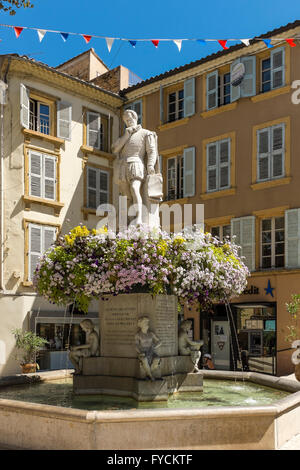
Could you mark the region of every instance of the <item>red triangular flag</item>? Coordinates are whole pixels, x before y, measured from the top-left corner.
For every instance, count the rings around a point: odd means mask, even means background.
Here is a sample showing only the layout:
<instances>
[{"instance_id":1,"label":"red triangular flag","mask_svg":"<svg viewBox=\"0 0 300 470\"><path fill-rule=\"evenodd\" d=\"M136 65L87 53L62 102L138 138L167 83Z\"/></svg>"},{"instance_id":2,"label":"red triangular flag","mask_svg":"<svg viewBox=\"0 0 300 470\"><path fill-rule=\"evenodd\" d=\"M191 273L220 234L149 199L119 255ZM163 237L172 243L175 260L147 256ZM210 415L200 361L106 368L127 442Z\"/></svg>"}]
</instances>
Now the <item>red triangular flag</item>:
<instances>
[{"instance_id":1,"label":"red triangular flag","mask_svg":"<svg viewBox=\"0 0 300 470\"><path fill-rule=\"evenodd\" d=\"M225 39L219 39L218 42L223 48L224 49L229 49L226 45L227 39L223 40Z\"/></svg>"},{"instance_id":2,"label":"red triangular flag","mask_svg":"<svg viewBox=\"0 0 300 470\"><path fill-rule=\"evenodd\" d=\"M23 27L14 27L14 30L17 38L18 38L23 30Z\"/></svg>"},{"instance_id":3,"label":"red triangular flag","mask_svg":"<svg viewBox=\"0 0 300 470\"><path fill-rule=\"evenodd\" d=\"M294 43L294 39L290 38L285 40L287 41L285 42L288 42L291 47L296 47L296 44Z\"/></svg>"},{"instance_id":4,"label":"red triangular flag","mask_svg":"<svg viewBox=\"0 0 300 470\"><path fill-rule=\"evenodd\" d=\"M227 45L226 47L227 40L218 40L219 44L221 45L223 49L228 49Z\"/></svg>"},{"instance_id":5,"label":"red triangular flag","mask_svg":"<svg viewBox=\"0 0 300 470\"><path fill-rule=\"evenodd\" d=\"M151 40L151 41L155 47L157 47L159 43L159 40Z\"/></svg>"},{"instance_id":6,"label":"red triangular flag","mask_svg":"<svg viewBox=\"0 0 300 470\"><path fill-rule=\"evenodd\" d=\"M85 40L86 43L89 43L90 39L91 41L92 36L88 35L82 35Z\"/></svg>"}]
</instances>

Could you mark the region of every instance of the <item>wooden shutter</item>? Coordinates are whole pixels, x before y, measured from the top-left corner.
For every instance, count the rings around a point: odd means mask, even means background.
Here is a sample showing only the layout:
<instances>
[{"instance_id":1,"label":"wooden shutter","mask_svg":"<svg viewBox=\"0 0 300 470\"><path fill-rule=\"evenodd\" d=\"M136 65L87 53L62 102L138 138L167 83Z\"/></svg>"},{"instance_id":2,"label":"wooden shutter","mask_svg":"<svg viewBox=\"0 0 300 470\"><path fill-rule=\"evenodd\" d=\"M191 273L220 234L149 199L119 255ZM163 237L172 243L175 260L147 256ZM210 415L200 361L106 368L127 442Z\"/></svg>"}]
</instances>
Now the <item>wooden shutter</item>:
<instances>
[{"instance_id":1,"label":"wooden shutter","mask_svg":"<svg viewBox=\"0 0 300 470\"><path fill-rule=\"evenodd\" d=\"M97 205L109 203L109 173L105 171L99 170L98 173L98 189L99 187L98 194L98 198Z\"/></svg>"},{"instance_id":2,"label":"wooden shutter","mask_svg":"<svg viewBox=\"0 0 300 470\"><path fill-rule=\"evenodd\" d=\"M39 152L30 151L29 156L29 187L30 195L36 197L42 197L42 160L42 154L38 153Z\"/></svg>"},{"instance_id":3,"label":"wooden shutter","mask_svg":"<svg viewBox=\"0 0 300 470\"><path fill-rule=\"evenodd\" d=\"M96 209L97 207L97 171L96 169L91 167L87 167L87 207L89 208Z\"/></svg>"},{"instance_id":4,"label":"wooden shutter","mask_svg":"<svg viewBox=\"0 0 300 470\"><path fill-rule=\"evenodd\" d=\"M218 142L219 165L218 174L219 172L218 185L219 189L223 189L231 187L230 186L230 141L231 140L227 139L226 140Z\"/></svg>"},{"instance_id":5,"label":"wooden shutter","mask_svg":"<svg viewBox=\"0 0 300 470\"><path fill-rule=\"evenodd\" d=\"M29 112L30 108L29 91L24 84L20 84L20 121L22 126L27 129L29 128Z\"/></svg>"},{"instance_id":6,"label":"wooden shutter","mask_svg":"<svg viewBox=\"0 0 300 470\"><path fill-rule=\"evenodd\" d=\"M43 228L43 253L46 252L55 241L56 237L56 229L55 227L45 226Z\"/></svg>"},{"instance_id":7,"label":"wooden shutter","mask_svg":"<svg viewBox=\"0 0 300 470\"><path fill-rule=\"evenodd\" d=\"M58 101L57 106L58 106L57 115L57 133L58 137L59 137L66 140L71 140L71 135L72 113L72 107L70 103Z\"/></svg>"},{"instance_id":8,"label":"wooden shutter","mask_svg":"<svg viewBox=\"0 0 300 470\"><path fill-rule=\"evenodd\" d=\"M195 114L195 77L188 79L187 78L184 82L184 116L186 117L191 116Z\"/></svg>"},{"instance_id":9,"label":"wooden shutter","mask_svg":"<svg viewBox=\"0 0 300 470\"><path fill-rule=\"evenodd\" d=\"M218 160L217 143L207 144L207 190L208 192L217 190L217 172Z\"/></svg>"},{"instance_id":10,"label":"wooden shutter","mask_svg":"<svg viewBox=\"0 0 300 470\"><path fill-rule=\"evenodd\" d=\"M29 223L29 248L28 259L29 263L28 276L28 280L32 281L33 279L34 271L41 255L43 251L42 244L42 226L34 225Z\"/></svg>"},{"instance_id":11,"label":"wooden shutter","mask_svg":"<svg viewBox=\"0 0 300 470\"><path fill-rule=\"evenodd\" d=\"M56 198L56 158L53 156L48 155L44 155L44 195L43 195L46 199L50 199L55 200Z\"/></svg>"},{"instance_id":12,"label":"wooden shutter","mask_svg":"<svg viewBox=\"0 0 300 470\"><path fill-rule=\"evenodd\" d=\"M241 62L244 64L245 68L245 75L242 82L240 86L240 92L242 97L246 97L253 96L256 94L256 57L254 56L247 56L249 57L245 57L241 58Z\"/></svg>"},{"instance_id":13,"label":"wooden shutter","mask_svg":"<svg viewBox=\"0 0 300 470\"><path fill-rule=\"evenodd\" d=\"M285 230L286 234L285 236L286 240L285 245L285 266L289 268L296 267L300 267L300 209L292 209L285 212Z\"/></svg>"},{"instance_id":14,"label":"wooden shutter","mask_svg":"<svg viewBox=\"0 0 300 470\"><path fill-rule=\"evenodd\" d=\"M206 106L207 110L213 109L217 107L218 107L218 71L213 71L215 72L209 73L206 77L206 101L207 99Z\"/></svg>"},{"instance_id":15,"label":"wooden shutter","mask_svg":"<svg viewBox=\"0 0 300 470\"><path fill-rule=\"evenodd\" d=\"M231 98L231 102L233 102L239 99L241 95L241 89L240 85L236 86L234 86L231 84L230 88ZM232 76L233 68L242 61L239 59L238 59L231 63L230 70L230 74L232 78Z\"/></svg>"},{"instance_id":16,"label":"wooden shutter","mask_svg":"<svg viewBox=\"0 0 300 470\"><path fill-rule=\"evenodd\" d=\"M190 197L195 195L195 147L185 148L183 155L183 197Z\"/></svg>"},{"instance_id":17,"label":"wooden shutter","mask_svg":"<svg viewBox=\"0 0 300 470\"><path fill-rule=\"evenodd\" d=\"M87 145L94 148L99 149L100 149L101 143L101 122L100 115L99 113L87 112Z\"/></svg>"},{"instance_id":18,"label":"wooden shutter","mask_svg":"<svg viewBox=\"0 0 300 470\"><path fill-rule=\"evenodd\" d=\"M236 236L235 243L241 247L241 256L245 256L244 262L250 271L255 271L255 216L247 216L247 217L237 218L231 220L231 234Z\"/></svg>"},{"instance_id":19,"label":"wooden shutter","mask_svg":"<svg viewBox=\"0 0 300 470\"><path fill-rule=\"evenodd\" d=\"M272 149L271 170L271 174L272 178L276 178L284 176L284 146L285 132L285 128L284 124L280 124L271 128L271 141Z\"/></svg>"},{"instance_id":20,"label":"wooden shutter","mask_svg":"<svg viewBox=\"0 0 300 470\"><path fill-rule=\"evenodd\" d=\"M274 89L283 86L285 82L285 49L283 48L277 48L271 51L271 88Z\"/></svg>"},{"instance_id":21,"label":"wooden shutter","mask_svg":"<svg viewBox=\"0 0 300 470\"><path fill-rule=\"evenodd\" d=\"M257 131L257 180L260 181L268 180L270 177L270 150L271 152L270 143L270 128L267 128Z\"/></svg>"}]
</instances>

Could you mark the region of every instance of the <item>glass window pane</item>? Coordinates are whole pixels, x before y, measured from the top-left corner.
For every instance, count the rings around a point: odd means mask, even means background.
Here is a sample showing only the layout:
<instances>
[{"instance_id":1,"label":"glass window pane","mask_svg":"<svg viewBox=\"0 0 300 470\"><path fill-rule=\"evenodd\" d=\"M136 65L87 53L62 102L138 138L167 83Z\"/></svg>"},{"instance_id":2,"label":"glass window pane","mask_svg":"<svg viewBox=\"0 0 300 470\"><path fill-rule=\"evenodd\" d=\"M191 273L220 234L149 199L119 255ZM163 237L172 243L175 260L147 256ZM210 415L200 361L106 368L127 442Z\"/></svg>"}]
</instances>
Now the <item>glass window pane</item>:
<instances>
[{"instance_id":1,"label":"glass window pane","mask_svg":"<svg viewBox=\"0 0 300 470\"><path fill-rule=\"evenodd\" d=\"M271 244L263 244L262 247L262 256L271 256Z\"/></svg>"},{"instance_id":2,"label":"glass window pane","mask_svg":"<svg viewBox=\"0 0 300 470\"><path fill-rule=\"evenodd\" d=\"M271 266L271 257L263 257L262 260L262 268L270 268Z\"/></svg>"},{"instance_id":3,"label":"glass window pane","mask_svg":"<svg viewBox=\"0 0 300 470\"><path fill-rule=\"evenodd\" d=\"M262 70L270 69L271 64L270 62L270 58L263 60L262 63Z\"/></svg>"},{"instance_id":4,"label":"glass window pane","mask_svg":"<svg viewBox=\"0 0 300 470\"><path fill-rule=\"evenodd\" d=\"M275 267L284 267L284 256L280 255L282 256L276 256L275 261Z\"/></svg>"},{"instance_id":5,"label":"glass window pane","mask_svg":"<svg viewBox=\"0 0 300 470\"><path fill-rule=\"evenodd\" d=\"M275 246L275 254L278 255L283 255L284 253L284 243L276 243Z\"/></svg>"},{"instance_id":6,"label":"glass window pane","mask_svg":"<svg viewBox=\"0 0 300 470\"><path fill-rule=\"evenodd\" d=\"M220 227L218 226L214 227L213 228L212 226L211 231L212 236L220 238Z\"/></svg>"},{"instance_id":7,"label":"glass window pane","mask_svg":"<svg viewBox=\"0 0 300 470\"><path fill-rule=\"evenodd\" d=\"M271 219L263 219L262 222L262 229L263 231L270 230L271 230Z\"/></svg>"},{"instance_id":8,"label":"glass window pane","mask_svg":"<svg viewBox=\"0 0 300 470\"><path fill-rule=\"evenodd\" d=\"M224 225L223 228L223 238L228 237L232 236L231 235L231 228L230 224L228 225Z\"/></svg>"},{"instance_id":9,"label":"glass window pane","mask_svg":"<svg viewBox=\"0 0 300 470\"><path fill-rule=\"evenodd\" d=\"M284 217L276 217L275 220L275 229L285 228L284 227Z\"/></svg>"}]
</instances>

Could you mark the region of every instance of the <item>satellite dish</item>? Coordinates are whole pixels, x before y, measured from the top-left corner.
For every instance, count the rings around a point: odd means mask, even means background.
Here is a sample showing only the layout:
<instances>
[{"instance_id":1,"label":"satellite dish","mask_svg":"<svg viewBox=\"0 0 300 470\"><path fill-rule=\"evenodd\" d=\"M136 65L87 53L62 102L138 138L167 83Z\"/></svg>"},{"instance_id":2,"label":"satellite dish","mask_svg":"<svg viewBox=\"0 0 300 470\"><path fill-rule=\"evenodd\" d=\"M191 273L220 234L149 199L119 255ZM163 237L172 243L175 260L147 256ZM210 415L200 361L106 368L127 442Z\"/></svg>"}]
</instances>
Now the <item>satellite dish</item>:
<instances>
[{"instance_id":1,"label":"satellite dish","mask_svg":"<svg viewBox=\"0 0 300 470\"><path fill-rule=\"evenodd\" d=\"M232 69L231 76L231 85L236 87L236 86L240 85L245 75L245 67L243 63L242 62L238 62Z\"/></svg>"}]
</instances>

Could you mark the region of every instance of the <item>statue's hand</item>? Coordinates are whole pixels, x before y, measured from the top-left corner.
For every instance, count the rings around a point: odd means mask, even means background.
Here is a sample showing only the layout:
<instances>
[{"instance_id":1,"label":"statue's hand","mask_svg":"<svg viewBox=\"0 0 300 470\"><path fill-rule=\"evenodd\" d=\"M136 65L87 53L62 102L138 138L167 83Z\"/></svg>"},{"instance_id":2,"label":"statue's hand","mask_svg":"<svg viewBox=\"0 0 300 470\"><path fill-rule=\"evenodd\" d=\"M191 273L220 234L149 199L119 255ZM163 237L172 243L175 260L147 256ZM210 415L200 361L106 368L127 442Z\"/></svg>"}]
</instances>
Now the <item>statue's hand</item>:
<instances>
[{"instance_id":1,"label":"statue's hand","mask_svg":"<svg viewBox=\"0 0 300 470\"><path fill-rule=\"evenodd\" d=\"M148 174L153 175L151 174L155 174L155 170L153 166L148 166L147 169Z\"/></svg>"}]
</instances>

